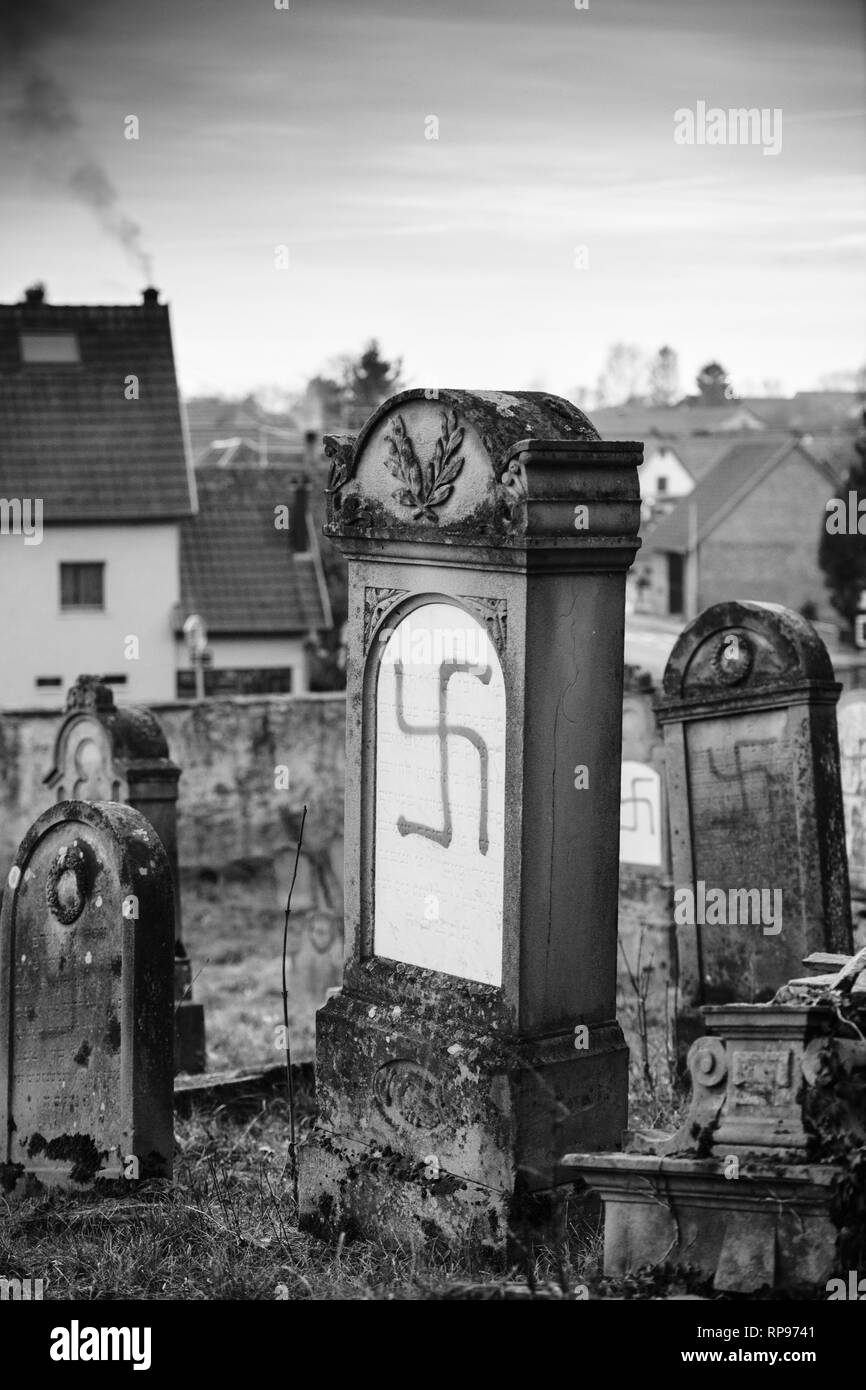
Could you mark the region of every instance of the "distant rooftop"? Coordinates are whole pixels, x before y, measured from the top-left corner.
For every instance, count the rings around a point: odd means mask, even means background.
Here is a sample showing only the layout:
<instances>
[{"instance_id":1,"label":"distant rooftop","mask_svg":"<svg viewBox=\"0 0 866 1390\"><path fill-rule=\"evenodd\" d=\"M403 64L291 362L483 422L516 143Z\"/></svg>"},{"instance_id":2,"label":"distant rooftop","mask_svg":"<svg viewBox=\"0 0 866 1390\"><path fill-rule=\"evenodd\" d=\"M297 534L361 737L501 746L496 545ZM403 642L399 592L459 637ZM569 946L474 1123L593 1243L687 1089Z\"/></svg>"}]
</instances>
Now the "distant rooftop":
<instances>
[{"instance_id":1,"label":"distant rooftop","mask_svg":"<svg viewBox=\"0 0 866 1390\"><path fill-rule=\"evenodd\" d=\"M296 489L304 480L298 469L267 467L223 467L200 470L197 477L199 513L181 526L181 603L184 616L197 611L204 619L210 633L235 636L300 634L329 627L332 621L324 582L317 567L317 539L311 527L303 536L304 551L293 548L291 530L276 529L275 508L282 505L295 512ZM292 524L302 521L300 511Z\"/></svg>"},{"instance_id":2,"label":"distant rooftop","mask_svg":"<svg viewBox=\"0 0 866 1390\"><path fill-rule=\"evenodd\" d=\"M162 521L190 516L194 505L175 371L168 308L159 303L156 289L145 290L142 304L118 306L55 306L46 302L41 286L30 289L22 303L0 306L0 495L43 499L45 522ZM127 398L137 389L138 399Z\"/></svg>"}]
</instances>

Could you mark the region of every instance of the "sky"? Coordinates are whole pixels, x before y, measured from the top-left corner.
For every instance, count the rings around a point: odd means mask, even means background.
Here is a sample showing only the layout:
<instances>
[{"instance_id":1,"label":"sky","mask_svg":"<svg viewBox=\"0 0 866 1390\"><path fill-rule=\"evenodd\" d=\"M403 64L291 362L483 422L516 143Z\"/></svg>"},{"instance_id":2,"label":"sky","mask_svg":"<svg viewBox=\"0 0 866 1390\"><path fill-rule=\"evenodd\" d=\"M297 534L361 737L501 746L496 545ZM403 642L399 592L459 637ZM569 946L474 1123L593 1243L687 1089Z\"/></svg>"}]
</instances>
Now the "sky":
<instances>
[{"instance_id":1,"label":"sky","mask_svg":"<svg viewBox=\"0 0 866 1390\"><path fill-rule=\"evenodd\" d=\"M171 307L178 372L184 394L298 389L339 354L356 352L375 335L412 385L573 392L594 386L611 343L627 341L650 353L669 343L679 354L684 391L706 360L721 360L740 392L803 389L866 362L866 37L860 0L590 0L582 10L569 0L279 0L125 0L13 0L0 35L0 121L3 213L0 219L0 301L17 302L27 284L42 280L53 303L130 303L150 277ZM707 107L781 109L781 151L767 156L760 145L677 144L674 112ZM129 115L138 117L138 140L124 138Z\"/></svg>"}]
</instances>

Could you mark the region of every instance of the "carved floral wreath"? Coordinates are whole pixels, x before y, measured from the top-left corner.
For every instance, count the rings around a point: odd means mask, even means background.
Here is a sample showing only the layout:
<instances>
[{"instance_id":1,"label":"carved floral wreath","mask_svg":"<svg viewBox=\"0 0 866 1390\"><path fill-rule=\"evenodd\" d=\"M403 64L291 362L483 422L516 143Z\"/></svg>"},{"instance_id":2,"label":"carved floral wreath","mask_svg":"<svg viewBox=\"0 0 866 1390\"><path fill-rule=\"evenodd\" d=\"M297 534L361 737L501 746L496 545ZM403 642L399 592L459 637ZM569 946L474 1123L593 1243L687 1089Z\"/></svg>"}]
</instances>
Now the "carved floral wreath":
<instances>
[{"instance_id":1,"label":"carved floral wreath","mask_svg":"<svg viewBox=\"0 0 866 1390\"><path fill-rule=\"evenodd\" d=\"M407 433L403 419L399 415L394 418L391 434L384 436L390 452L384 464L401 485L391 496L401 505L413 508L413 517L438 522L439 518L433 508L443 505L453 491L453 485L463 466L464 458L459 452L464 438L464 429L458 426L456 412L441 412L441 431L430 460L424 465L418 460L413 442Z\"/></svg>"},{"instance_id":2,"label":"carved floral wreath","mask_svg":"<svg viewBox=\"0 0 866 1390\"><path fill-rule=\"evenodd\" d=\"M77 920L83 910L87 892L87 875L85 854L78 845L62 847L49 870L46 886L46 897L50 911L64 925L70 925ZM66 875L71 875L75 884L70 893L68 886L61 894L61 883Z\"/></svg>"}]
</instances>

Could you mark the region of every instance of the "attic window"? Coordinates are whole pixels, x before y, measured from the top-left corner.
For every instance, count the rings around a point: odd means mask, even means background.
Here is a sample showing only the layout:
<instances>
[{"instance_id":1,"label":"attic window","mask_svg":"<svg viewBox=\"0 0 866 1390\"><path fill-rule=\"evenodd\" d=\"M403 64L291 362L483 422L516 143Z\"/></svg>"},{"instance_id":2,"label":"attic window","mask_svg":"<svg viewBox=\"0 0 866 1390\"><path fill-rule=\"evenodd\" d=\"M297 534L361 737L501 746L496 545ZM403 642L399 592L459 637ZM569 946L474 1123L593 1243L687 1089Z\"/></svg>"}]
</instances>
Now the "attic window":
<instances>
[{"instance_id":1,"label":"attic window","mask_svg":"<svg viewBox=\"0 0 866 1390\"><path fill-rule=\"evenodd\" d=\"M30 364L74 364L80 362L80 356L77 335L73 333L21 333L20 338L20 346L22 362Z\"/></svg>"}]
</instances>

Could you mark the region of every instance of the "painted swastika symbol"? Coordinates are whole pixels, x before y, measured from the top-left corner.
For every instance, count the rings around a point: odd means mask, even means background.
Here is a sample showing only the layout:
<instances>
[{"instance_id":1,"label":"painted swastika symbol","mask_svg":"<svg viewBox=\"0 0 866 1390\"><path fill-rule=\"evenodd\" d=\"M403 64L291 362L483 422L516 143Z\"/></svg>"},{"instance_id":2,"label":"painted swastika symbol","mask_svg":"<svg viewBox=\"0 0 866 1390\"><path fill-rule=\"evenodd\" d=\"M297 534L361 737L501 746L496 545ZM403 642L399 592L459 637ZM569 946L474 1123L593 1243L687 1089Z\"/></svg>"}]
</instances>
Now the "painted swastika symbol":
<instances>
[{"instance_id":1,"label":"painted swastika symbol","mask_svg":"<svg viewBox=\"0 0 866 1390\"><path fill-rule=\"evenodd\" d=\"M438 721L431 725L410 725L406 720L403 699L404 667L398 660L395 664L395 711L398 728L405 734L435 737L439 739L440 783L443 811L443 824L440 830L399 816L396 827L401 836L416 834L432 840L445 848L451 846L453 826L449 782L448 735L465 738L476 748L479 757L480 793L478 847L482 855L486 855L489 847L488 822L488 787L489 755L486 742L477 731L461 724L449 725L447 721L448 686L452 676L462 673L474 676L486 686L492 678L492 668L466 662L442 662L439 671L438 700Z\"/></svg>"}]
</instances>

